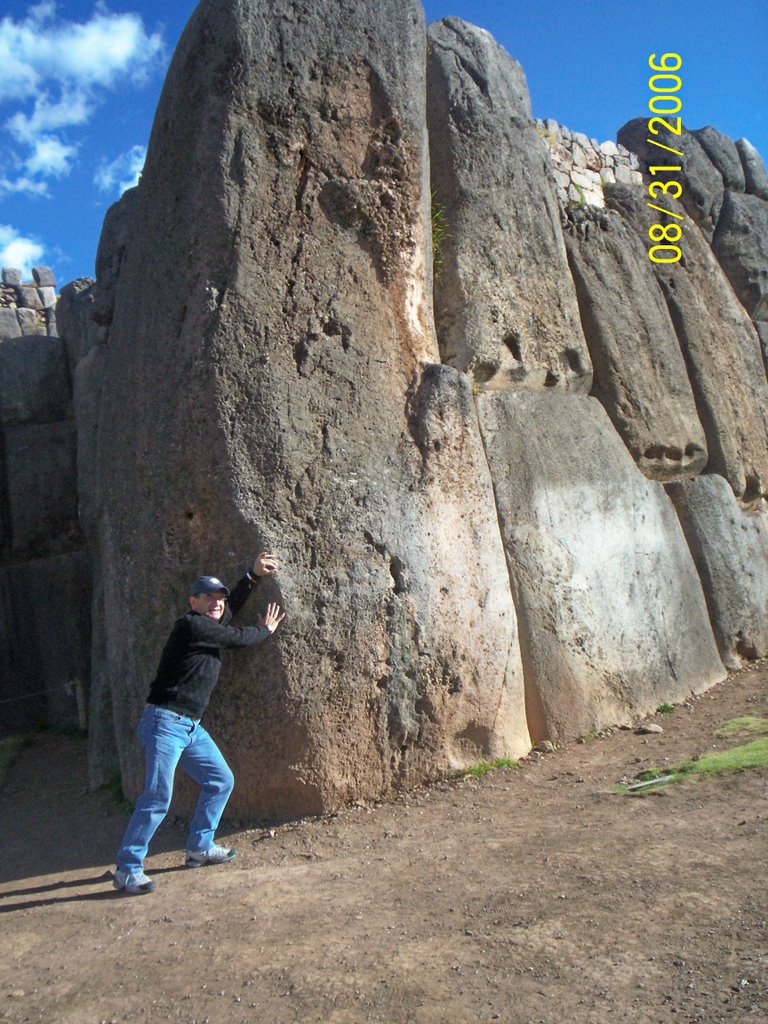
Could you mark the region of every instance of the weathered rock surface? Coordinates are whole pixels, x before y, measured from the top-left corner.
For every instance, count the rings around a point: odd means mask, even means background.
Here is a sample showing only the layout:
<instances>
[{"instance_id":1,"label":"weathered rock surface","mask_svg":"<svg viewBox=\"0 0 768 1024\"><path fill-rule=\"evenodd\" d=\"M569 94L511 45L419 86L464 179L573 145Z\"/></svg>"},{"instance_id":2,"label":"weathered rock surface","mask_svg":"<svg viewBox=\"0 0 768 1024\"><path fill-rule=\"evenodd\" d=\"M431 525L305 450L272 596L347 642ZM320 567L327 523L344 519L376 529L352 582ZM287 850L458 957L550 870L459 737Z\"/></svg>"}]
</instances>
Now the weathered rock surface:
<instances>
[{"instance_id":1,"label":"weathered rock surface","mask_svg":"<svg viewBox=\"0 0 768 1024\"><path fill-rule=\"evenodd\" d=\"M768 384L754 327L730 287L704 237L695 224L688 222L680 245L686 257L677 263L651 263L665 299L686 365L699 416L705 432L708 453L707 470L725 476L737 496L748 504L768 496ZM610 189L609 203L641 237L647 237L648 228L656 219L642 191L615 186ZM667 207L682 215L682 206L668 200ZM634 302L646 300L640 292Z\"/></svg>"},{"instance_id":2,"label":"weathered rock surface","mask_svg":"<svg viewBox=\"0 0 768 1024\"><path fill-rule=\"evenodd\" d=\"M104 631L96 641L106 660L122 768L130 790L139 783L139 752L129 738L160 650L191 577L206 570L231 579L257 549L272 548L283 561L278 594L289 615L275 639L230 661L209 713L239 779L231 809L284 815L330 808L349 798L375 795L492 753L520 754L529 747L513 603L468 380L449 370L423 368L439 359L430 318L423 58L426 37L417 2L314 4L206 1L198 6L176 52L158 110L143 178L125 232L113 231L102 252L110 276L99 322L110 325L108 340L82 362L83 373L102 363L103 386L98 425L83 423L95 450L94 493L84 496L94 524ZM260 601L253 599L242 620L253 621Z\"/></svg>"},{"instance_id":3,"label":"weathered rock surface","mask_svg":"<svg viewBox=\"0 0 768 1024\"><path fill-rule=\"evenodd\" d=\"M750 660L764 657L768 647L768 524L765 512L746 513L740 509L727 482L716 474L670 485L669 492L675 504L702 582L718 647L725 663L730 668L740 668L743 658Z\"/></svg>"},{"instance_id":4,"label":"weathered rock surface","mask_svg":"<svg viewBox=\"0 0 768 1024\"><path fill-rule=\"evenodd\" d=\"M617 141L637 155L644 170L649 166L679 164L683 169L678 180L682 186L681 202L689 214L699 226L707 239L711 240L720 215L725 189L722 176L697 138L683 127L680 134L669 132L661 124L655 123L656 135L649 130L649 118L636 118L624 125L617 133ZM683 153L681 158L657 146L656 142ZM668 194L674 199L677 189L673 187Z\"/></svg>"},{"instance_id":5,"label":"weathered rock surface","mask_svg":"<svg viewBox=\"0 0 768 1024\"><path fill-rule=\"evenodd\" d=\"M643 478L632 461L596 399L530 392L488 392L478 397L479 417L495 486L501 526L513 581L525 675L528 717L532 739L556 739L627 721L657 707L661 700L678 700L723 678L724 671L716 649L699 580L673 508L661 485Z\"/></svg>"},{"instance_id":6,"label":"weathered rock surface","mask_svg":"<svg viewBox=\"0 0 768 1024\"><path fill-rule=\"evenodd\" d=\"M125 191L119 200L110 207L105 218L98 248L95 267L98 283L94 289L92 318L98 326L107 327L111 324L116 300L116 294L120 270L128 244L131 230L137 219L137 208L140 200L138 186Z\"/></svg>"},{"instance_id":7,"label":"weathered rock surface","mask_svg":"<svg viewBox=\"0 0 768 1024\"><path fill-rule=\"evenodd\" d=\"M442 359L489 387L559 387L587 394L591 383L590 365L564 249L552 169L546 145L532 126L528 93L522 68L487 33L456 18L448 18L429 26L428 113L433 200L446 221L440 244L441 258L435 284L435 316Z\"/></svg>"},{"instance_id":8,"label":"weathered rock surface","mask_svg":"<svg viewBox=\"0 0 768 1024\"><path fill-rule=\"evenodd\" d=\"M0 424L15 425L33 422L47 423L71 417L73 413L69 375L63 343L58 337L23 337L0 341Z\"/></svg>"},{"instance_id":9,"label":"weathered rock surface","mask_svg":"<svg viewBox=\"0 0 768 1024\"><path fill-rule=\"evenodd\" d=\"M712 241L712 248L740 300L753 320L768 320L768 203L756 196L727 192L724 199L721 216Z\"/></svg>"},{"instance_id":10,"label":"weathered rock surface","mask_svg":"<svg viewBox=\"0 0 768 1024\"><path fill-rule=\"evenodd\" d=\"M721 175L725 189L745 192L745 177L742 162L735 142L711 126L706 126L700 129L694 129L690 133L701 145L713 165Z\"/></svg>"},{"instance_id":11,"label":"weathered rock surface","mask_svg":"<svg viewBox=\"0 0 768 1024\"><path fill-rule=\"evenodd\" d=\"M72 417L71 383L63 342L57 337L28 336L0 341L0 664L0 701L4 701L0 724L0 734L25 732L43 725L70 726L80 724L88 682L90 595L90 570L77 515L75 423Z\"/></svg>"},{"instance_id":12,"label":"weathered rock surface","mask_svg":"<svg viewBox=\"0 0 768 1024\"><path fill-rule=\"evenodd\" d=\"M768 201L768 174L758 151L746 138L737 140L736 145L743 166L745 181L745 191Z\"/></svg>"},{"instance_id":13,"label":"weathered rock surface","mask_svg":"<svg viewBox=\"0 0 768 1024\"><path fill-rule=\"evenodd\" d=\"M602 211L586 208L571 213L571 228L566 234L566 243L584 330L589 346L594 373L593 394L599 398L639 467L650 478L663 481L700 472L707 462L706 440L674 329L647 254L645 239L617 208ZM613 187L621 191L623 186L606 186L607 195Z\"/></svg>"},{"instance_id":14,"label":"weathered rock surface","mask_svg":"<svg viewBox=\"0 0 768 1024\"><path fill-rule=\"evenodd\" d=\"M78 363L99 340L99 329L93 318L96 288L94 278L79 278L63 287L56 306L56 318L59 336L65 343L69 368L72 376Z\"/></svg>"},{"instance_id":15,"label":"weathered rock surface","mask_svg":"<svg viewBox=\"0 0 768 1024\"><path fill-rule=\"evenodd\" d=\"M0 733L29 731L42 725L77 725L80 720L76 685L81 683L83 695L87 692L90 644L90 567L87 553L83 549L0 567L0 619L4 627L0 632L0 657L4 666L0 678L0 700L7 700L0 728Z\"/></svg>"},{"instance_id":16,"label":"weathered rock surface","mask_svg":"<svg viewBox=\"0 0 768 1024\"><path fill-rule=\"evenodd\" d=\"M59 422L27 424L5 428L4 435L11 550L14 556L38 556L77 545L81 538L77 515L75 422L64 420Z\"/></svg>"},{"instance_id":17,"label":"weathered rock surface","mask_svg":"<svg viewBox=\"0 0 768 1024\"><path fill-rule=\"evenodd\" d=\"M755 321L753 324L759 337L763 361L767 374L768 372L768 321Z\"/></svg>"}]
</instances>

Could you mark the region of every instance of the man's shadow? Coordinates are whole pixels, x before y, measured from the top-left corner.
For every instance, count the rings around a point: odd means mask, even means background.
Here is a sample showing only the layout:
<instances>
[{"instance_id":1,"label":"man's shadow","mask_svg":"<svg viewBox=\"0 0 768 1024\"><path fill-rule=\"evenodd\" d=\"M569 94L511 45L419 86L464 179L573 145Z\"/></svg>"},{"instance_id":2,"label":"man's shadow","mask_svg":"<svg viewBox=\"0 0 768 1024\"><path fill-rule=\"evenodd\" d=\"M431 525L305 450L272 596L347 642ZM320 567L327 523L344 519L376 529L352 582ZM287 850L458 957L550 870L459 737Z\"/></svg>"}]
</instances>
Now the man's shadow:
<instances>
[{"instance_id":1,"label":"man's shadow","mask_svg":"<svg viewBox=\"0 0 768 1024\"><path fill-rule=\"evenodd\" d=\"M113 877L113 871L109 870L96 875L8 891L0 894L0 914L49 906L56 904L90 901L98 901L130 898L124 892L116 890L111 884ZM37 899L8 903L9 899L26 896L41 896L47 893L57 893L69 889L80 889L90 885L98 885L102 888L95 892L85 893L80 891L71 895L60 895ZM151 871L153 876L187 870L182 865L163 868L156 868Z\"/></svg>"}]
</instances>

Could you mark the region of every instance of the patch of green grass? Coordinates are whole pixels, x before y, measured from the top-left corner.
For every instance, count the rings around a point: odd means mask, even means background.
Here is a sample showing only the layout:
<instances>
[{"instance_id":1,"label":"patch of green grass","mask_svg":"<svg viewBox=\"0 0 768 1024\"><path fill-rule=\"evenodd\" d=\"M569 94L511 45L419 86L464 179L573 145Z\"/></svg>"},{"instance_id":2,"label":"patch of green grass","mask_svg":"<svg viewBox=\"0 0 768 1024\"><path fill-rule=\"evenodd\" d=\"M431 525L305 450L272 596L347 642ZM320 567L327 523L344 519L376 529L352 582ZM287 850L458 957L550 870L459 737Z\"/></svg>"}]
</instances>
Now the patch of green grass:
<instances>
[{"instance_id":1,"label":"patch of green grass","mask_svg":"<svg viewBox=\"0 0 768 1024\"><path fill-rule=\"evenodd\" d=\"M713 751L673 765L663 769L649 769L638 776L638 782L651 782L656 779L667 779L672 776L671 782L677 782L697 776L712 777L726 773L757 768L768 768L768 735L747 744L722 751ZM631 787L621 786L614 791L623 793L631 792Z\"/></svg>"},{"instance_id":2,"label":"patch of green grass","mask_svg":"<svg viewBox=\"0 0 768 1024\"><path fill-rule=\"evenodd\" d=\"M4 738L0 738L0 788L5 782L9 769L20 751L31 742L31 738L26 735L13 735Z\"/></svg>"},{"instance_id":3,"label":"patch of green grass","mask_svg":"<svg viewBox=\"0 0 768 1024\"><path fill-rule=\"evenodd\" d=\"M134 804L125 797L122 786L122 780L120 775L116 775L108 782L98 788L98 792L104 796L109 809L115 812L131 813L134 808Z\"/></svg>"},{"instance_id":4,"label":"patch of green grass","mask_svg":"<svg viewBox=\"0 0 768 1024\"><path fill-rule=\"evenodd\" d=\"M458 773L463 780L467 780L471 778L479 778L491 772L501 768L512 768L518 766L518 761L507 758L502 757L480 762L469 766Z\"/></svg>"},{"instance_id":5,"label":"patch of green grass","mask_svg":"<svg viewBox=\"0 0 768 1024\"><path fill-rule=\"evenodd\" d=\"M666 714L670 713L674 711L674 706L668 703L663 703L657 707L656 711L660 714Z\"/></svg>"},{"instance_id":6,"label":"patch of green grass","mask_svg":"<svg viewBox=\"0 0 768 1024\"><path fill-rule=\"evenodd\" d=\"M718 738L726 738L741 735L747 735L764 736L768 735L768 719L754 716L745 716L732 719L722 724L715 734Z\"/></svg>"}]
</instances>

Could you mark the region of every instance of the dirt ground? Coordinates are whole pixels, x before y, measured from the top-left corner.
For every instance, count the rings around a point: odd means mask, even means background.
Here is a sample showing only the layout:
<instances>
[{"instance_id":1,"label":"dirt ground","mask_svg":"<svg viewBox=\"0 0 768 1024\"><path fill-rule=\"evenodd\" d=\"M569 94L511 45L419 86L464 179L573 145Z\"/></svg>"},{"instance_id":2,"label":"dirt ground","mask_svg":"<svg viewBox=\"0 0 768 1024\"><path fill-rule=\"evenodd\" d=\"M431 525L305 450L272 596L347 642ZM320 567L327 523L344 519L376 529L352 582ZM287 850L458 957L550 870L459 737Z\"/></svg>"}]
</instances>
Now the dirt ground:
<instances>
[{"instance_id":1,"label":"dirt ground","mask_svg":"<svg viewBox=\"0 0 768 1024\"><path fill-rule=\"evenodd\" d=\"M613 794L613 786L640 771L735 743L714 738L720 723L745 714L768 716L768 667L764 662L667 714L654 716L664 734L640 735L628 730L572 745L472 781L450 781L407 795L392 804L351 808L333 816L267 829L231 824L218 835L240 852L233 864L191 871L180 866L184 834L179 822L164 826L146 866L159 888L150 896L125 897L111 887L112 859L127 817L102 793L86 794L83 741L43 734L19 756L0 798L4 839L0 859L0 1021L75 1024L172 1021L184 1024L364 1024L456 1024L497 1021L507 1024L754 1022L768 1020L768 773L760 771L678 784L641 797Z\"/></svg>"}]
</instances>

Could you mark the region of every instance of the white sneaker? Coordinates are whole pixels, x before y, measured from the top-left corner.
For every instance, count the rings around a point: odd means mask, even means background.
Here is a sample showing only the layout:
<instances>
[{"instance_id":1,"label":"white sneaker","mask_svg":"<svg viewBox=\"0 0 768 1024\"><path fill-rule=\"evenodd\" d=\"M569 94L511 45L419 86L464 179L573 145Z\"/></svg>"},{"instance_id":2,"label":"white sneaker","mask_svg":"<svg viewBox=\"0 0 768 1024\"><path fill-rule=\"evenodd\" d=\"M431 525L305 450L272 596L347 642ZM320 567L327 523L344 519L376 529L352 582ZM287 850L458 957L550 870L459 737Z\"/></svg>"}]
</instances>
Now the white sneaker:
<instances>
[{"instance_id":1,"label":"white sneaker","mask_svg":"<svg viewBox=\"0 0 768 1024\"><path fill-rule=\"evenodd\" d=\"M117 868L114 874L113 884L116 889L131 895L137 895L146 894L154 891L157 887L154 881L145 875L143 871L135 873L129 873Z\"/></svg>"},{"instance_id":2,"label":"white sneaker","mask_svg":"<svg viewBox=\"0 0 768 1024\"><path fill-rule=\"evenodd\" d=\"M195 852L187 850L185 863L187 867L200 867L208 865L222 864L232 860L237 856L235 848L228 848L214 844L208 850Z\"/></svg>"}]
</instances>

